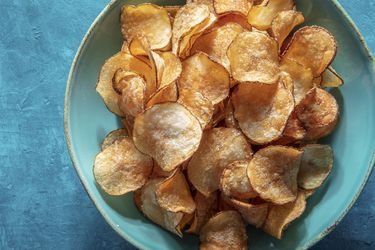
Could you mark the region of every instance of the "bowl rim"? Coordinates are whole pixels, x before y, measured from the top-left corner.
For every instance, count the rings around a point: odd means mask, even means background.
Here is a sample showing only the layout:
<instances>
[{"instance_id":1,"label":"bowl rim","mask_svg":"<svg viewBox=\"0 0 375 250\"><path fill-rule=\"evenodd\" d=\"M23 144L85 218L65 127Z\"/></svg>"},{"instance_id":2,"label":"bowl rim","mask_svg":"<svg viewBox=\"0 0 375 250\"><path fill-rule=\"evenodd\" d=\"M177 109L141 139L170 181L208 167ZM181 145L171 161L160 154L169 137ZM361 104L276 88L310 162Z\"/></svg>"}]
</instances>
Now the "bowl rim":
<instances>
[{"instance_id":1,"label":"bowl rim","mask_svg":"<svg viewBox=\"0 0 375 250\"><path fill-rule=\"evenodd\" d=\"M69 154L75 170L79 177L81 183L96 208L107 223L124 239L134 246L140 249L147 249L143 244L135 240L124 231L120 230L118 226L114 224L101 207L95 200L92 193L88 188L88 182L83 178L83 174L78 166L79 164L75 152L73 151L72 144L70 120L70 99L72 87L73 77L78 62L89 37L102 18L113 5L117 4L118 0L111 0L103 9L95 19L89 28L79 46L76 53L70 68L66 88L64 100L64 130L65 138ZM375 164L375 148L365 176L357 192L349 204L341 213L334 223L317 236L306 243L299 249L307 249L311 247L328 235L341 221L353 206L362 192L371 174ZM364 38L359 29L350 16L340 3L336 0L330 0L338 11L347 19L349 28L355 33L362 45L369 60L373 74L375 75L375 59Z\"/></svg>"}]
</instances>

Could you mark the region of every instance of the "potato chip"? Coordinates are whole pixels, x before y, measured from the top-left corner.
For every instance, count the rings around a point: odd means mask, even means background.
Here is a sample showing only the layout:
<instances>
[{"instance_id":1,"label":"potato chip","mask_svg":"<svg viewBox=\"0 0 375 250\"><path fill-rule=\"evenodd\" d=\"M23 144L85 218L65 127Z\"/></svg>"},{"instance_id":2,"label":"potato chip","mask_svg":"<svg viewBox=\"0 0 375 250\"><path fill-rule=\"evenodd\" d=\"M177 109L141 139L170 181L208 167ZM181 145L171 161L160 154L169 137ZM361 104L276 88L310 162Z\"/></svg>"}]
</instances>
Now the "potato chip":
<instances>
[{"instance_id":1,"label":"potato chip","mask_svg":"<svg viewBox=\"0 0 375 250\"><path fill-rule=\"evenodd\" d=\"M227 211L221 212L216 215L209 220L203 227L200 233L200 250L221 249L237 249L244 250L248 249L247 243L247 239L246 228L244 223L240 215L237 211Z\"/></svg>"},{"instance_id":2,"label":"potato chip","mask_svg":"<svg viewBox=\"0 0 375 250\"><path fill-rule=\"evenodd\" d=\"M223 14L230 12L237 12L247 16L248 13L252 6L252 0L213 0L214 9L216 13L220 15Z\"/></svg>"},{"instance_id":3,"label":"potato chip","mask_svg":"<svg viewBox=\"0 0 375 250\"><path fill-rule=\"evenodd\" d=\"M213 115L214 110L214 106L213 106L211 101L204 97L200 92L192 91L183 91L178 100L178 103L182 104L184 106L198 119L203 129L206 128L207 124L210 122Z\"/></svg>"},{"instance_id":4,"label":"potato chip","mask_svg":"<svg viewBox=\"0 0 375 250\"><path fill-rule=\"evenodd\" d=\"M225 211L232 210L236 210L231 201L229 197L225 195L221 192L219 199L218 206L219 211Z\"/></svg>"},{"instance_id":5,"label":"potato chip","mask_svg":"<svg viewBox=\"0 0 375 250\"><path fill-rule=\"evenodd\" d=\"M171 171L191 156L198 148L202 135L202 130L199 121L185 108L181 105L176 103L165 103L155 105L147 110L143 114L136 117L134 125L133 136L134 142L139 150L153 157L159 165L163 171Z\"/></svg>"},{"instance_id":6,"label":"potato chip","mask_svg":"<svg viewBox=\"0 0 375 250\"><path fill-rule=\"evenodd\" d=\"M94 162L94 175L97 182L105 192L111 195L122 195L140 188L145 184L152 171L153 166L153 162L150 157L139 152L130 138L124 138L117 140L111 145L97 155Z\"/></svg>"},{"instance_id":7,"label":"potato chip","mask_svg":"<svg viewBox=\"0 0 375 250\"><path fill-rule=\"evenodd\" d=\"M324 87L338 87L344 84L344 82L343 80L332 67L328 67L322 74L322 80L319 86Z\"/></svg>"},{"instance_id":8,"label":"potato chip","mask_svg":"<svg viewBox=\"0 0 375 250\"><path fill-rule=\"evenodd\" d=\"M306 131L303 126L302 122L298 120L298 119L294 113L292 113L292 114L289 118L284 131L282 137L272 143L272 144L277 145L277 144L281 145L285 145L293 143L300 141L304 139L306 135Z\"/></svg>"},{"instance_id":9,"label":"potato chip","mask_svg":"<svg viewBox=\"0 0 375 250\"><path fill-rule=\"evenodd\" d=\"M213 0L186 0L187 5L188 4L194 2L192 3L204 4L208 6L210 11L213 13L215 13L215 11L213 5Z\"/></svg>"},{"instance_id":10,"label":"potato chip","mask_svg":"<svg viewBox=\"0 0 375 250\"><path fill-rule=\"evenodd\" d=\"M331 147L326 145L311 144L313 145L307 145L302 148L303 152L300 169L298 175L298 186L304 189L315 189L321 186L331 171L333 164L333 153Z\"/></svg>"},{"instance_id":11,"label":"potato chip","mask_svg":"<svg viewBox=\"0 0 375 250\"><path fill-rule=\"evenodd\" d=\"M279 12L293 9L295 5L293 0L265 0L259 5L253 6L251 10L249 11L248 16L248 21L251 25L260 30L266 30L271 27L272 22Z\"/></svg>"},{"instance_id":12,"label":"potato chip","mask_svg":"<svg viewBox=\"0 0 375 250\"><path fill-rule=\"evenodd\" d=\"M121 15L121 30L125 41L130 41L137 37L145 37L149 42L150 46L152 50L161 50L167 47L171 41L172 33L171 21L169 16L167 10L161 7L151 4L148 3L135 6L129 5L123 7Z\"/></svg>"},{"instance_id":13,"label":"potato chip","mask_svg":"<svg viewBox=\"0 0 375 250\"><path fill-rule=\"evenodd\" d=\"M178 234L176 235L182 236L181 232L176 229L180 223L184 215L182 212L176 213L170 212L160 207L157 201L155 192L158 186L164 179L154 179L147 182L145 186L142 188L142 192L141 197L142 203L141 207L142 211L145 215L147 217L152 221L157 224L173 233Z\"/></svg>"},{"instance_id":14,"label":"potato chip","mask_svg":"<svg viewBox=\"0 0 375 250\"><path fill-rule=\"evenodd\" d=\"M269 212L266 221L263 227L263 229L265 232L278 239L282 239L283 232L291 222L301 216L305 209L306 204L304 192L298 192L298 195L295 201L282 205L270 205Z\"/></svg>"},{"instance_id":15,"label":"potato chip","mask_svg":"<svg viewBox=\"0 0 375 250\"><path fill-rule=\"evenodd\" d=\"M279 83L273 84L263 84L259 83L243 84L238 85L232 95L232 100L235 118L244 134L255 144L267 144L277 139L282 135L290 115L294 108L294 103L293 96L290 92L284 85L283 78Z\"/></svg>"},{"instance_id":16,"label":"potato chip","mask_svg":"<svg viewBox=\"0 0 375 250\"><path fill-rule=\"evenodd\" d=\"M339 115L339 108L337 103L334 97L329 93L322 89L314 88L308 92L303 100L296 107L296 111L298 119L302 122L304 128L306 129L307 133L304 140L315 140L323 137L331 133L336 126L338 121Z\"/></svg>"},{"instance_id":17,"label":"potato chip","mask_svg":"<svg viewBox=\"0 0 375 250\"><path fill-rule=\"evenodd\" d=\"M111 132L106 136L101 145L102 152L104 150L111 145L116 141L120 139L128 137L127 130L125 129L118 129Z\"/></svg>"},{"instance_id":18,"label":"potato chip","mask_svg":"<svg viewBox=\"0 0 375 250\"><path fill-rule=\"evenodd\" d=\"M195 203L191 195L189 187L184 175L179 169L173 175L165 180L159 184L156 190L156 197L158 202L160 206L168 211L173 212L181 212L190 214L193 213L196 207Z\"/></svg>"},{"instance_id":19,"label":"potato chip","mask_svg":"<svg viewBox=\"0 0 375 250\"><path fill-rule=\"evenodd\" d=\"M122 89L126 87L129 83L129 79L133 78L131 77L135 77L140 76L136 73L131 71L127 71L121 68L119 68L115 73L112 79L112 86L115 91L120 95L122 94Z\"/></svg>"},{"instance_id":20,"label":"potato chip","mask_svg":"<svg viewBox=\"0 0 375 250\"><path fill-rule=\"evenodd\" d=\"M307 68L295 61L287 59L284 59L281 64L280 68L283 72L287 72L291 77L293 81L293 91L294 99L296 104L298 103L305 97L306 93L314 87L313 76L312 72L310 68Z\"/></svg>"},{"instance_id":21,"label":"potato chip","mask_svg":"<svg viewBox=\"0 0 375 250\"><path fill-rule=\"evenodd\" d=\"M236 23L230 22L218 27L207 33L199 37L195 42L191 50L191 53L195 53L199 51L206 53L212 60L219 63L225 67L230 72L230 65L229 60L226 54L227 49L237 35L246 30L242 26Z\"/></svg>"},{"instance_id":22,"label":"potato chip","mask_svg":"<svg viewBox=\"0 0 375 250\"><path fill-rule=\"evenodd\" d=\"M270 146L257 151L254 155L248 167L248 177L253 188L263 200L269 201L276 204L283 204L294 201L296 198L298 189L297 186L297 176L301 160L302 151L296 149L291 147L277 146Z\"/></svg>"},{"instance_id":23,"label":"potato chip","mask_svg":"<svg viewBox=\"0 0 375 250\"><path fill-rule=\"evenodd\" d=\"M310 67L315 78L322 74L325 69L330 65L334 58L336 54L337 47L336 42L333 36L325 29L321 27L315 26L309 26L300 29L295 33L293 37L291 42L286 50L283 55L283 59L285 58L293 60L308 68Z\"/></svg>"},{"instance_id":24,"label":"potato chip","mask_svg":"<svg viewBox=\"0 0 375 250\"><path fill-rule=\"evenodd\" d=\"M225 68L221 65L213 61L205 54L201 52L198 52L184 61L183 60L182 67L183 67L181 75L178 81L178 88L180 92L180 96L184 95L184 91L187 90L190 92L195 91L199 92L206 98L214 105L222 101L228 96L229 92L229 83L230 81L229 74Z\"/></svg>"},{"instance_id":25,"label":"potato chip","mask_svg":"<svg viewBox=\"0 0 375 250\"><path fill-rule=\"evenodd\" d=\"M182 231L193 223L194 217L194 213L188 214L185 213L182 218L180 222L176 228L177 232L179 232L180 235L183 235Z\"/></svg>"},{"instance_id":26,"label":"potato chip","mask_svg":"<svg viewBox=\"0 0 375 250\"><path fill-rule=\"evenodd\" d=\"M174 18L176 16L177 12L180 8L182 6L163 6L164 9L166 9L170 17Z\"/></svg>"},{"instance_id":27,"label":"potato chip","mask_svg":"<svg viewBox=\"0 0 375 250\"><path fill-rule=\"evenodd\" d=\"M219 16L215 23L207 32L211 31L212 30L225 25L228 23L236 23L242 26L242 28L248 31L250 31L252 30L252 26L248 23L247 18L247 17L240 13L231 12Z\"/></svg>"},{"instance_id":28,"label":"potato chip","mask_svg":"<svg viewBox=\"0 0 375 250\"><path fill-rule=\"evenodd\" d=\"M115 114L122 117L124 114L120 109L117 102L118 102L119 94L113 89L113 85L112 80L114 75L117 70L121 68L125 71L132 71L142 76L143 76L143 72L149 71L149 66L138 59L130 55L123 52L120 52L115 55L106 61L101 70L98 83L97 82L96 90L102 98L108 109Z\"/></svg>"},{"instance_id":29,"label":"potato chip","mask_svg":"<svg viewBox=\"0 0 375 250\"><path fill-rule=\"evenodd\" d=\"M208 125L207 125L205 129L211 129L218 126L220 127L219 123L220 124L223 121L222 125L223 124L224 126L225 112L225 107L223 101L215 105L214 106L214 110L212 118Z\"/></svg>"},{"instance_id":30,"label":"potato chip","mask_svg":"<svg viewBox=\"0 0 375 250\"><path fill-rule=\"evenodd\" d=\"M180 77L182 70L182 65L180 59L174 54L170 52L164 52L160 54L162 61L163 59L164 67L162 72L160 84L158 85L158 89L161 89L169 85L174 82Z\"/></svg>"},{"instance_id":31,"label":"potato chip","mask_svg":"<svg viewBox=\"0 0 375 250\"><path fill-rule=\"evenodd\" d=\"M229 59L231 71L233 78L241 82L250 82L273 83L277 82L279 75L279 65L278 46L275 40L267 35L259 32L243 32L236 37L228 48L227 55Z\"/></svg>"},{"instance_id":32,"label":"potato chip","mask_svg":"<svg viewBox=\"0 0 375 250\"><path fill-rule=\"evenodd\" d=\"M214 128L204 132L200 146L189 162L187 169L188 176L190 181L196 189L206 196L218 189L219 189L220 179L222 172L227 165L238 160L242 160L251 159L252 154L252 150L245 137L241 132L233 128Z\"/></svg>"},{"instance_id":33,"label":"potato chip","mask_svg":"<svg viewBox=\"0 0 375 250\"><path fill-rule=\"evenodd\" d=\"M146 108L149 108L157 104L159 104L169 102L176 102L178 97L178 92L177 88L176 83L172 82L171 84L165 86L152 95L147 103Z\"/></svg>"},{"instance_id":34,"label":"potato chip","mask_svg":"<svg viewBox=\"0 0 375 250\"><path fill-rule=\"evenodd\" d=\"M225 123L226 127L231 128L233 128L240 129L237 121L234 116L234 110L233 106L232 101L233 100L229 99L226 105L225 110Z\"/></svg>"},{"instance_id":35,"label":"potato chip","mask_svg":"<svg viewBox=\"0 0 375 250\"><path fill-rule=\"evenodd\" d=\"M233 199L230 199L231 203L234 207L241 215L245 222L258 228L262 227L267 217L269 204L268 203L258 204L252 204Z\"/></svg>"},{"instance_id":36,"label":"potato chip","mask_svg":"<svg viewBox=\"0 0 375 250\"><path fill-rule=\"evenodd\" d=\"M154 166L153 171L151 177L152 178L165 177L169 177L173 175L173 173L177 170L169 171L163 171L158 164L154 161Z\"/></svg>"},{"instance_id":37,"label":"potato chip","mask_svg":"<svg viewBox=\"0 0 375 250\"><path fill-rule=\"evenodd\" d=\"M292 30L297 26L304 22L304 18L301 12L300 12L293 10L285 10L287 11L282 11L278 13L277 14L273 20L269 31L270 35L275 38L279 45L279 48L281 48L285 39L286 39Z\"/></svg>"},{"instance_id":38,"label":"potato chip","mask_svg":"<svg viewBox=\"0 0 375 250\"><path fill-rule=\"evenodd\" d=\"M249 179L247 175L247 168L251 160L244 160L242 161L237 161L230 164L223 170L220 181L220 189L226 196L241 200L246 199L257 197L258 195L251 186Z\"/></svg>"}]
</instances>

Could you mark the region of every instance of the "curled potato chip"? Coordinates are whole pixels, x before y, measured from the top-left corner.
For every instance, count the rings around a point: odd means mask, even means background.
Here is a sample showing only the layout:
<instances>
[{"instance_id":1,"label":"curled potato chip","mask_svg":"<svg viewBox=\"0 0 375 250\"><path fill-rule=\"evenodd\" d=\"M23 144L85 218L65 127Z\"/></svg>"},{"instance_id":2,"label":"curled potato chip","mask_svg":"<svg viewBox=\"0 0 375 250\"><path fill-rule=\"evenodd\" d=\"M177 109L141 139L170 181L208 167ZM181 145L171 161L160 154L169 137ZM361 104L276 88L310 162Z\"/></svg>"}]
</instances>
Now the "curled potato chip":
<instances>
[{"instance_id":1,"label":"curled potato chip","mask_svg":"<svg viewBox=\"0 0 375 250\"><path fill-rule=\"evenodd\" d=\"M115 91L120 95L122 94L122 89L126 87L129 83L129 79L139 76L137 73L131 71L127 71L121 68L119 68L115 73L112 80L112 86Z\"/></svg>"},{"instance_id":2,"label":"curled potato chip","mask_svg":"<svg viewBox=\"0 0 375 250\"><path fill-rule=\"evenodd\" d=\"M331 147L326 145L311 144L313 145L307 145L302 148L303 152L300 169L298 175L298 184L300 188L307 189L315 189L320 187L329 174L332 168L333 164L333 153Z\"/></svg>"},{"instance_id":3,"label":"curled potato chip","mask_svg":"<svg viewBox=\"0 0 375 250\"><path fill-rule=\"evenodd\" d=\"M298 195L295 201L282 205L270 205L269 212L267 218L263 227L263 230L267 233L276 238L281 239L284 231L290 223L296 219L301 216L305 209L306 204L304 192L298 192Z\"/></svg>"},{"instance_id":4,"label":"curled potato chip","mask_svg":"<svg viewBox=\"0 0 375 250\"><path fill-rule=\"evenodd\" d=\"M130 41L137 37L146 37L150 44L151 50L158 50L166 48L169 44L171 40L172 34L171 22L167 10L161 7L151 4L147 3L135 6L129 5L123 7L121 15L121 29L124 39L125 40Z\"/></svg>"},{"instance_id":5,"label":"curled potato chip","mask_svg":"<svg viewBox=\"0 0 375 250\"><path fill-rule=\"evenodd\" d=\"M247 168L251 160L244 160L242 161L237 161L230 164L223 170L220 181L220 189L226 196L231 197L242 200L243 199L247 199L256 197L259 195L255 191L251 186L250 182L247 175Z\"/></svg>"},{"instance_id":6,"label":"curled potato chip","mask_svg":"<svg viewBox=\"0 0 375 250\"><path fill-rule=\"evenodd\" d=\"M164 65L163 71L162 72L160 84L158 85L158 89L164 88L164 87L169 85L174 82L180 77L182 70L182 65L180 59L174 54L170 52L164 52L160 54L160 55L163 61Z\"/></svg>"},{"instance_id":7,"label":"curled potato chip","mask_svg":"<svg viewBox=\"0 0 375 250\"><path fill-rule=\"evenodd\" d=\"M296 111L298 119L302 122L303 126L306 130L307 133L304 140L315 140L325 136L331 133L337 124L339 116L339 108L337 103L334 97L329 93L322 89L318 88L314 88L308 92L305 97L296 107Z\"/></svg>"},{"instance_id":8,"label":"curled potato chip","mask_svg":"<svg viewBox=\"0 0 375 250\"><path fill-rule=\"evenodd\" d=\"M220 15L225 13L232 12L237 12L247 16L248 13L252 6L252 0L213 0L213 4L215 12Z\"/></svg>"},{"instance_id":9,"label":"curled potato chip","mask_svg":"<svg viewBox=\"0 0 375 250\"><path fill-rule=\"evenodd\" d=\"M300 29L295 33L293 37L291 42L286 50L283 54L283 59L285 58L293 60L306 67L311 69L315 78L322 74L325 69L330 65L336 54L337 47L336 42L333 36L325 29L321 27L315 26L308 26Z\"/></svg>"},{"instance_id":10,"label":"curled potato chip","mask_svg":"<svg viewBox=\"0 0 375 250\"><path fill-rule=\"evenodd\" d=\"M312 72L310 68L307 68L295 61L287 59L283 60L280 68L283 72L287 72L289 74L293 81L293 91L294 99L296 104L298 103L305 97L306 93L314 87L313 76Z\"/></svg>"},{"instance_id":11,"label":"curled potato chip","mask_svg":"<svg viewBox=\"0 0 375 250\"><path fill-rule=\"evenodd\" d=\"M163 171L171 171L190 157L198 148L202 135L202 130L199 122L188 110L178 103L165 103L155 105L140 115L136 117L134 125L133 136L134 142L139 150L153 157L159 165Z\"/></svg>"},{"instance_id":12,"label":"curled potato chip","mask_svg":"<svg viewBox=\"0 0 375 250\"><path fill-rule=\"evenodd\" d=\"M168 178L159 184L156 190L156 197L158 202L160 206L168 211L173 212L181 212L190 214L193 213L196 207L195 203L191 195L189 187L184 175L180 170L177 170L172 176Z\"/></svg>"},{"instance_id":13,"label":"curled potato chip","mask_svg":"<svg viewBox=\"0 0 375 250\"><path fill-rule=\"evenodd\" d=\"M320 84L317 86L326 87L338 87L344 84L344 82L343 80L332 67L328 67L322 74L322 80Z\"/></svg>"},{"instance_id":14,"label":"curled potato chip","mask_svg":"<svg viewBox=\"0 0 375 250\"><path fill-rule=\"evenodd\" d=\"M302 152L294 148L281 146L270 146L257 151L254 155L248 167L248 171L247 173L253 188L259 195L264 200L277 204L283 204L294 201L297 195L297 176L301 160Z\"/></svg>"},{"instance_id":15,"label":"curled potato chip","mask_svg":"<svg viewBox=\"0 0 375 250\"><path fill-rule=\"evenodd\" d=\"M287 38L290 33L295 27L304 22L304 18L301 12L300 12L293 10L285 10L287 11L282 11L278 13L277 14L273 20L269 31L271 36L275 38L279 45L279 48L281 48L285 39Z\"/></svg>"},{"instance_id":16,"label":"curled potato chip","mask_svg":"<svg viewBox=\"0 0 375 250\"><path fill-rule=\"evenodd\" d=\"M178 100L178 102L186 107L199 121L203 129L206 128L207 124L210 122L213 115L214 110L214 106L213 106L211 101L204 97L200 92L190 91L183 91Z\"/></svg>"},{"instance_id":17,"label":"curled potato chip","mask_svg":"<svg viewBox=\"0 0 375 250\"><path fill-rule=\"evenodd\" d=\"M105 192L111 195L122 195L140 188L145 184L152 171L153 166L153 162L151 158L138 151L133 142L130 138L123 138L118 140L117 140L111 145L97 155L94 162L94 175L97 182Z\"/></svg>"},{"instance_id":18,"label":"curled potato chip","mask_svg":"<svg viewBox=\"0 0 375 250\"><path fill-rule=\"evenodd\" d=\"M271 27L272 22L279 12L293 9L295 5L293 0L264 0L260 5L256 5L252 7L248 14L248 21L251 25L260 30L266 30Z\"/></svg>"},{"instance_id":19,"label":"curled potato chip","mask_svg":"<svg viewBox=\"0 0 375 250\"><path fill-rule=\"evenodd\" d=\"M259 32L243 32L236 37L228 48L227 55L229 59L231 71L233 78L241 82L250 82L273 83L277 82L279 75L279 64L278 47L275 40L267 35Z\"/></svg>"},{"instance_id":20,"label":"curled potato chip","mask_svg":"<svg viewBox=\"0 0 375 250\"><path fill-rule=\"evenodd\" d=\"M231 203L234 208L240 213L245 222L258 228L262 227L267 217L269 204L268 203L256 204L252 204L233 199L230 199Z\"/></svg>"},{"instance_id":21,"label":"curled potato chip","mask_svg":"<svg viewBox=\"0 0 375 250\"><path fill-rule=\"evenodd\" d=\"M126 129L118 129L111 132L106 136L101 145L102 152L104 150L111 145L116 141L120 139L128 137L128 134Z\"/></svg>"},{"instance_id":22,"label":"curled potato chip","mask_svg":"<svg viewBox=\"0 0 375 250\"><path fill-rule=\"evenodd\" d=\"M176 213L170 212L160 207L157 201L155 192L158 186L164 179L155 179L148 181L142 189L141 200L142 201L141 208L142 212L152 221L157 224L173 233L178 234L176 235L182 236L181 232L176 229L180 223L184 215L184 214L180 212Z\"/></svg>"},{"instance_id":23,"label":"curled potato chip","mask_svg":"<svg viewBox=\"0 0 375 250\"><path fill-rule=\"evenodd\" d=\"M180 91L180 96L184 94L184 90L201 92L200 93L214 105L224 100L228 96L229 92L229 85L230 79L229 74L225 68L221 65L213 61L205 54L201 52L199 52L182 62L182 72L180 77L178 81L178 87Z\"/></svg>"},{"instance_id":24,"label":"curled potato chip","mask_svg":"<svg viewBox=\"0 0 375 250\"><path fill-rule=\"evenodd\" d=\"M240 129L237 121L234 116L234 110L233 106L232 101L233 100L229 99L226 105L225 110L225 123L226 127L231 128L233 128Z\"/></svg>"},{"instance_id":25,"label":"curled potato chip","mask_svg":"<svg viewBox=\"0 0 375 250\"><path fill-rule=\"evenodd\" d=\"M219 63L225 67L230 72L230 64L226 52L229 46L237 35L246 30L242 26L238 24L233 22L229 22L221 26L211 30L211 31L199 37L195 42L191 50L191 53L195 53L199 51L206 53L211 59Z\"/></svg>"},{"instance_id":26,"label":"curled potato chip","mask_svg":"<svg viewBox=\"0 0 375 250\"><path fill-rule=\"evenodd\" d=\"M240 215L237 211L225 211L219 213L213 217L203 226L199 236L200 240L200 250L219 249L238 249L243 250L248 249L247 242L247 237L245 225Z\"/></svg>"},{"instance_id":27,"label":"curled potato chip","mask_svg":"<svg viewBox=\"0 0 375 250\"><path fill-rule=\"evenodd\" d=\"M144 72L150 71L148 65L144 63L135 57L123 52L120 52L115 55L106 61L101 70L98 83L97 82L96 90L102 98L108 109L115 114L122 117L125 115L121 110L118 105L118 101L119 95L113 88L113 83L112 81L116 71L121 68L125 71L131 71L143 76Z\"/></svg>"},{"instance_id":28,"label":"curled potato chip","mask_svg":"<svg viewBox=\"0 0 375 250\"><path fill-rule=\"evenodd\" d=\"M146 107L149 108L157 104L159 104L167 102L176 102L178 97L178 92L177 87L175 82L172 82L172 83L160 89L150 97L149 101L147 103Z\"/></svg>"},{"instance_id":29,"label":"curled potato chip","mask_svg":"<svg viewBox=\"0 0 375 250\"><path fill-rule=\"evenodd\" d=\"M223 128L221 127L208 130L204 132L200 146L189 162L187 169L188 176L190 181L196 189L206 196L218 189L220 184L220 179L222 172L227 165L238 160L242 160L251 159L252 155L252 150L245 137L241 132L233 128Z\"/></svg>"},{"instance_id":30,"label":"curled potato chip","mask_svg":"<svg viewBox=\"0 0 375 250\"><path fill-rule=\"evenodd\" d=\"M282 79L279 83L273 84L263 84L259 83L243 84L238 85L232 95L232 100L234 108L234 112L235 118L244 134L255 144L264 144L269 143L277 139L282 135L290 115L294 108L294 103L293 96L289 90L284 86L284 82Z\"/></svg>"}]
</instances>

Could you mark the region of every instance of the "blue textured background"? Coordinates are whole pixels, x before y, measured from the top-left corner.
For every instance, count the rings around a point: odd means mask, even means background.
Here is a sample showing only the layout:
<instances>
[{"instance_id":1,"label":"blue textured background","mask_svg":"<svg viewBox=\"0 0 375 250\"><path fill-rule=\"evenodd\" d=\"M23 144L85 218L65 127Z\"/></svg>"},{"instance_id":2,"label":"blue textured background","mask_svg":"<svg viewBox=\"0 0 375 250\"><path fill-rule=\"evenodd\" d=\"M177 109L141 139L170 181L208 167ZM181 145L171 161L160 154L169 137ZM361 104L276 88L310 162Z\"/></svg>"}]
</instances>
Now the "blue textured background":
<instances>
[{"instance_id":1,"label":"blue textured background","mask_svg":"<svg viewBox=\"0 0 375 250\"><path fill-rule=\"evenodd\" d=\"M38 0L0 0L0 249L133 249L130 244L121 239L103 220L84 191L73 168L68 155L63 132L63 103L66 81L70 65L81 40L91 23L108 1L104 0L62 0L58 1ZM373 175L359 199L353 208L336 229L326 238L315 246L314 249L375 249L375 192L375 175ZM375 51L375 36L373 31L375 20L375 1L341 0L342 3L362 31L371 49Z\"/></svg>"}]
</instances>

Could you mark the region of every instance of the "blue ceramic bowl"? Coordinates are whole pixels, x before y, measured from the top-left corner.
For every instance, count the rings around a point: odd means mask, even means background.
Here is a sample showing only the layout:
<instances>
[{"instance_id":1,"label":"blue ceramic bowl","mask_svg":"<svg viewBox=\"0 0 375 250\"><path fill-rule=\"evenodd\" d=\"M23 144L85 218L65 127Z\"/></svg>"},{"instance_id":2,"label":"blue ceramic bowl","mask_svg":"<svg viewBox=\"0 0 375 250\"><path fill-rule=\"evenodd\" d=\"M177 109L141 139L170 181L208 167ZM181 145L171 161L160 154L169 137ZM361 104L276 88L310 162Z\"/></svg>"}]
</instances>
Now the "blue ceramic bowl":
<instances>
[{"instance_id":1,"label":"blue ceramic bowl","mask_svg":"<svg viewBox=\"0 0 375 250\"><path fill-rule=\"evenodd\" d=\"M283 240L277 240L257 230L249 229L249 243L252 249L306 249L327 235L339 222L352 206L363 188L374 164L375 142L375 74L373 59L359 31L336 0L297 0L298 7L306 18L306 25L312 24L321 25L331 31L338 41L339 49L333 67L345 78L345 85L339 89L333 89L331 92L339 102L341 113L340 123L334 133L323 141L332 145L335 153L335 159L333 171L325 183L308 201L306 212L287 229ZM120 9L123 4L137 4L142 1L117 0L110 3L97 18L86 35L74 60L67 85L65 100L65 133L71 157L77 172L84 186L95 205L108 223L125 239L141 249L196 249L199 243L197 237L188 235L181 239L155 225L146 219L138 212L133 203L132 194L119 197L111 197L102 192L95 182L92 170L94 157L99 152L101 142L107 133L121 126L119 120L107 110L99 95L94 91L99 71L105 60L120 50L122 39L120 34L119 19ZM150 1L160 5L171 5L182 4L182 1L160 1Z\"/></svg>"}]
</instances>

